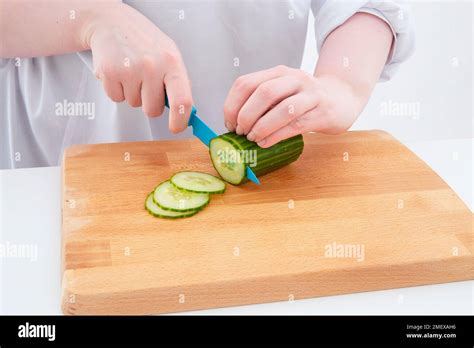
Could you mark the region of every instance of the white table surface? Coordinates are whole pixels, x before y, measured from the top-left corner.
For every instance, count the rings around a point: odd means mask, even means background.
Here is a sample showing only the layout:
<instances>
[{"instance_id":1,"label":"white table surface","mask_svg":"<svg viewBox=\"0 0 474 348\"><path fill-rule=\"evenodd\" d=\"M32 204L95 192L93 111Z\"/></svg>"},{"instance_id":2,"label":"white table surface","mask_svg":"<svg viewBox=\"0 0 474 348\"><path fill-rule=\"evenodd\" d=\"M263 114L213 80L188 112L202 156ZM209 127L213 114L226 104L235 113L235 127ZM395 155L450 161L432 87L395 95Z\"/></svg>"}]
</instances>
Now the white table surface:
<instances>
[{"instance_id":1,"label":"white table surface","mask_svg":"<svg viewBox=\"0 0 474 348\"><path fill-rule=\"evenodd\" d=\"M60 167L0 170L0 243L31 244L38 246L38 261L14 258L0 258L0 314L61 314L60 305L60 224L61 220L60 199ZM354 314L474 314L474 280L452 283L387 290L300 300L198 311L186 313L196 314ZM473 139L432 140L404 143L436 171L472 210L473 185L472 180L474 171L472 158L474 145Z\"/></svg>"}]
</instances>

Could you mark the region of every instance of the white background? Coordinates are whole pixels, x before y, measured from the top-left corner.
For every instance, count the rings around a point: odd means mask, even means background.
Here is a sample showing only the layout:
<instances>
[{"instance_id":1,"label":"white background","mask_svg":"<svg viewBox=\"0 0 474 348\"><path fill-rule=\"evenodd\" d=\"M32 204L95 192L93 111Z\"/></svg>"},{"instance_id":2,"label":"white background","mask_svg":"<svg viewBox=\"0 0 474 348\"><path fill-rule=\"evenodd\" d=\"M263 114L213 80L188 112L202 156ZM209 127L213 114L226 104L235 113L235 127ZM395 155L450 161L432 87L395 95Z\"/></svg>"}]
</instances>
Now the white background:
<instances>
[{"instance_id":1,"label":"white background","mask_svg":"<svg viewBox=\"0 0 474 348\"><path fill-rule=\"evenodd\" d=\"M416 32L416 51L410 59L402 64L398 72L392 80L378 84L367 107L352 129L384 129L400 140L418 140L472 137L473 123L473 29L474 7L472 1L410 1L415 20ZM390 102L411 102L420 103L420 114L418 120L408 115L381 115L382 103ZM311 15L302 69L313 73L317 55L314 37L314 21Z\"/></svg>"}]
</instances>

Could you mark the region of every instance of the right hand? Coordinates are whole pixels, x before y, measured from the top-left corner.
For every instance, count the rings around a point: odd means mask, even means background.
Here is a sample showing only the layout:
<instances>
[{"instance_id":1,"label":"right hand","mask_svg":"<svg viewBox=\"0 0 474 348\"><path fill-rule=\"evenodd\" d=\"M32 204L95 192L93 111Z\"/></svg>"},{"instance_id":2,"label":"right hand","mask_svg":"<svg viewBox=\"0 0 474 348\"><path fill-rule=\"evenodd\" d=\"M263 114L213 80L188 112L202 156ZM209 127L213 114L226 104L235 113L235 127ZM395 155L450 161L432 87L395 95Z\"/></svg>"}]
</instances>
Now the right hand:
<instances>
[{"instance_id":1,"label":"right hand","mask_svg":"<svg viewBox=\"0 0 474 348\"><path fill-rule=\"evenodd\" d=\"M97 10L85 26L83 36L85 43L92 51L95 76L102 81L103 86L108 96L115 102L121 102L125 100L133 107L142 107L145 114L151 117L162 115L164 109L165 89L169 99L170 107L169 130L175 134L186 129L193 104L190 83L182 57L175 43L142 14L126 4L118 3Z\"/></svg>"}]
</instances>

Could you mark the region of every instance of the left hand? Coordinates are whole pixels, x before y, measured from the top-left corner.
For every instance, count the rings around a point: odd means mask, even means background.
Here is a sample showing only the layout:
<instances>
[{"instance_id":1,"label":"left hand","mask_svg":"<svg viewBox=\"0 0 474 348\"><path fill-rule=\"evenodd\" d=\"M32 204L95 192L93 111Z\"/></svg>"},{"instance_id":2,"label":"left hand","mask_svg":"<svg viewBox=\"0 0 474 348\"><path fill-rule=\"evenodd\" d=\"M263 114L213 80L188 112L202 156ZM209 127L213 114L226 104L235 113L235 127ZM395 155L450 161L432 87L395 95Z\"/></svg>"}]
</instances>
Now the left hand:
<instances>
[{"instance_id":1,"label":"left hand","mask_svg":"<svg viewBox=\"0 0 474 348\"><path fill-rule=\"evenodd\" d=\"M348 129L354 122L362 110L366 102L365 98L358 96L349 84L334 76L328 75L315 77L301 70L283 66L278 66L273 68L241 76L234 83L229 93L224 106L225 124L228 129L237 133L246 135L249 140L257 142L259 146L266 148L283 140L302 133L313 131L331 134L338 134Z\"/></svg>"}]
</instances>

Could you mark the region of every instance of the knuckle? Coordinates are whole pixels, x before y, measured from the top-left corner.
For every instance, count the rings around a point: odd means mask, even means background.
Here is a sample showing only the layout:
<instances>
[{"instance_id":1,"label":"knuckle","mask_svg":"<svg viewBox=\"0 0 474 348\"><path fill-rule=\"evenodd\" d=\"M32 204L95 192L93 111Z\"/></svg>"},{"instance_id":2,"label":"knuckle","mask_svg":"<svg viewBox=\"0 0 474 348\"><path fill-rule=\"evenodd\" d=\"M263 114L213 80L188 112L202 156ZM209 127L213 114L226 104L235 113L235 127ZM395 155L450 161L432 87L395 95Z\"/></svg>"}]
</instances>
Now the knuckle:
<instances>
[{"instance_id":1,"label":"knuckle","mask_svg":"<svg viewBox=\"0 0 474 348\"><path fill-rule=\"evenodd\" d=\"M299 109L297 103L295 103L291 101L285 100L287 101L282 102L282 106L281 113L285 118L291 119L299 115Z\"/></svg>"},{"instance_id":2,"label":"knuckle","mask_svg":"<svg viewBox=\"0 0 474 348\"><path fill-rule=\"evenodd\" d=\"M103 61L99 66L98 72L99 76L101 73L104 77L111 78L115 77L118 73L118 68L113 64L109 62Z\"/></svg>"},{"instance_id":3,"label":"knuckle","mask_svg":"<svg viewBox=\"0 0 474 348\"><path fill-rule=\"evenodd\" d=\"M264 127L260 127L256 126L252 128L252 133L253 131L256 140L260 140L263 139L266 134L265 128Z\"/></svg>"},{"instance_id":4,"label":"knuckle","mask_svg":"<svg viewBox=\"0 0 474 348\"><path fill-rule=\"evenodd\" d=\"M249 82L245 75L239 77L235 80L234 87L238 92L244 92L248 90L250 86L249 87Z\"/></svg>"},{"instance_id":5,"label":"knuckle","mask_svg":"<svg viewBox=\"0 0 474 348\"><path fill-rule=\"evenodd\" d=\"M226 118L228 118L232 117L235 113L236 112L235 107L231 106L232 105L225 104L224 107L224 114Z\"/></svg>"},{"instance_id":6,"label":"knuckle","mask_svg":"<svg viewBox=\"0 0 474 348\"><path fill-rule=\"evenodd\" d=\"M301 119L298 118L291 121L290 126L292 129L298 132L300 132L304 130L304 125Z\"/></svg>"},{"instance_id":7,"label":"knuckle","mask_svg":"<svg viewBox=\"0 0 474 348\"><path fill-rule=\"evenodd\" d=\"M266 100L273 100L275 97L275 92L273 88L265 84L262 85L258 87L256 92L260 98L262 98Z\"/></svg>"},{"instance_id":8,"label":"knuckle","mask_svg":"<svg viewBox=\"0 0 474 348\"><path fill-rule=\"evenodd\" d=\"M178 97L180 98L176 98L175 102L173 103L172 108L178 115L187 114L191 112L192 105L192 101L190 97Z\"/></svg>"},{"instance_id":9,"label":"knuckle","mask_svg":"<svg viewBox=\"0 0 474 348\"><path fill-rule=\"evenodd\" d=\"M117 75L120 76L121 79L125 81L130 81L135 78L135 75L133 71L130 67L125 66L121 66L116 68L117 70Z\"/></svg>"},{"instance_id":10,"label":"knuckle","mask_svg":"<svg viewBox=\"0 0 474 348\"><path fill-rule=\"evenodd\" d=\"M179 54L177 51L171 50L166 50L161 53L163 62L168 66L175 66L179 65L181 59Z\"/></svg>"},{"instance_id":11,"label":"knuckle","mask_svg":"<svg viewBox=\"0 0 474 348\"><path fill-rule=\"evenodd\" d=\"M240 112L238 115L237 120L237 124L244 129L246 129L250 128L251 124L250 125L249 117L248 117Z\"/></svg>"},{"instance_id":12,"label":"knuckle","mask_svg":"<svg viewBox=\"0 0 474 348\"><path fill-rule=\"evenodd\" d=\"M275 66L274 69L276 72L281 74L286 73L289 69L290 68L285 65L280 64L280 65Z\"/></svg>"},{"instance_id":13,"label":"knuckle","mask_svg":"<svg viewBox=\"0 0 474 348\"><path fill-rule=\"evenodd\" d=\"M190 97L186 96L178 98L177 99L176 106L178 107L182 107L186 109L190 109L192 106L192 101Z\"/></svg>"},{"instance_id":14,"label":"knuckle","mask_svg":"<svg viewBox=\"0 0 474 348\"><path fill-rule=\"evenodd\" d=\"M158 69L158 64L156 58L150 55L146 55L144 56L143 56L141 64L146 75L153 75Z\"/></svg>"},{"instance_id":15,"label":"knuckle","mask_svg":"<svg viewBox=\"0 0 474 348\"><path fill-rule=\"evenodd\" d=\"M224 115L228 115L232 113L233 109L230 105L227 104L229 103L225 103L223 108L224 114Z\"/></svg>"}]
</instances>

